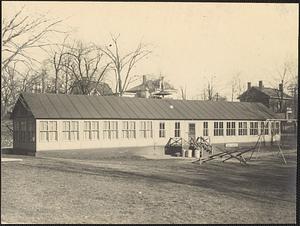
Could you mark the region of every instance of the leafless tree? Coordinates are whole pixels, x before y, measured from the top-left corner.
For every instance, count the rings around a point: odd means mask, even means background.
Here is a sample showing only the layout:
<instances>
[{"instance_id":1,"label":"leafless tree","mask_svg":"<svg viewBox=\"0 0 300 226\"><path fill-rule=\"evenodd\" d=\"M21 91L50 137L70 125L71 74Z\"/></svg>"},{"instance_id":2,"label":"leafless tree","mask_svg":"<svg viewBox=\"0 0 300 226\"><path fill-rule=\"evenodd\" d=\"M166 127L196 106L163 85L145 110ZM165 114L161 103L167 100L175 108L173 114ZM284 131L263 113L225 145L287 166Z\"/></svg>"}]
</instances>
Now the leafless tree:
<instances>
[{"instance_id":1,"label":"leafless tree","mask_svg":"<svg viewBox=\"0 0 300 226\"><path fill-rule=\"evenodd\" d=\"M150 50L146 49L146 46L141 43L139 43L136 49L126 54L122 55L119 48L118 40L119 36L115 37L111 35L111 39L112 43L107 46L101 47L99 47L99 50L103 52L110 60L111 62L111 66L115 74L116 85L115 89L115 93L119 95L120 96L122 96L125 91L129 81L130 81L130 78L132 70L136 65L136 64L150 54L151 52Z\"/></svg>"},{"instance_id":2,"label":"leafless tree","mask_svg":"<svg viewBox=\"0 0 300 226\"><path fill-rule=\"evenodd\" d=\"M124 89L124 91L126 91L130 85L136 82L137 81L141 80L143 75L136 75L132 76L129 78L127 83Z\"/></svg>"},{"instance_id":3,"label":"leafless tree","mask_svg":"<svg viewBox=\"0 0 300 226\"><path fill-rule=\"evenodd\" d=\"M38 62L38 59L34 58L28 51L34 48L43 48L50 45L52 43L47 39L48 33L58 32L62 32L55 28L63 20L54 20L48 19L44 16L40 16L36 18L34 18L28 15L24 15L24 7L11 18L3 18L2 27L2 52L3 56L2 63L2 69L5 69L10 63L15 62L22 63L27 67L34 62Z\"/></svg>"},{"instance_id":4,"label":"leafless tree","mask_svg":"<svg viewBox=\"0 0 300 226\"><path fill-rule=\"evenodd\" d=\"M297 106L297 104L295 101L297 98L298 92L297 94L298 86L298 76L297 69L295 63L291 60L287 61L285 61L281 67L276 69L276 74L274 77L273 85L275 88L279 102L279 105L278 112L284 112L285 110L285 103L284 105L285 100L284 93L289 93L293 98L294 100L293 106L295 110ZM279 84L281 85L281 89L279 89Z\"/></svg>"},{"instance_id":5,"label":"leafless tree","mask_svg":"<svg viewBox=\"0 0 300 226\"><path fill-rule=\"evenodd\" d=\"M294 62L294 63L289 64L288 69L289 78L289 82L287 85L287 89L292 96L293 98L292 111L293 109L294 118L298 118L298 81L298 66L295 64L298 64Z\"/></svg>"},{"instance_id":6,"label":"leafless tree","mask_svg":"<svg viewBox=\"0 0 300 226\"><path fill-rule=\"evenodd\" d=\"M200 99L203 100L207 100L206 90L205 87L202 91L202 93L200 95ZM196 100L198 97L199 96L196 96Z\"/></svg>"},{"instance_id":7,"label":"leafless tree","mask_svg":"<svg viewBox=\"0 0 300 226\"><path fill-rule=\"evenodd\" d=\"M14 99L16 99L17 93L17 88L18 86L17 81L15 78L17 75L17 73L14 66L10 67L7 67L2 70L1 77L1 120L3 115L4 116L10 106L14 105L13 104Z\"/></svg>"},{"instance_id":8,"label":"leafless tree","mask_svg":"<svg viewBox=\"0 0 300 226\"><path fill-rule=\"evenodd\" d=\"M231 83L231 101L235 101L233 100L238 97L244 90L245 88L242 83L240 78L241 72L238 72L237 74L233 76L230 83Z\"/></svg>"},{"instance_id":9,"label":"leafless tree","mask_svg":"<svg viewBox=\"0 0 300 226\"><path fill-rule=\"evenodd\" d=\"M37 85L40 85L41 90L38 92L44 92L47 77L46 71L36 71L29 68L21 73L20 73L13 67L7 67L2 71L1 82L1 115L3 116L14 104L17 98L19 93L24 92L32 92L36 90Z\"/></svg>"},{"instance_id":10,"label":"leafless tree","mask_svg":"<svg viewBox=\"0 0 300 226\"><path fill-rule=\"evenodd\" d=\"M106 61L104 56L105 54L92 44L86 45L81 42L82 41L77 41L75 46L68 46L64 51L60 53L59 58L62 69L66 74L66 85L68 82L68 80L73 80L72 84L78 84L82 95L83 94L90 94L91 83L95 83L96 88L103 79L105 74L109 68L111 63ZM57 62L56 67L56 69L58 64ZM67 76L70 74L70 77Z\"/></svg>"},{"instance_id":11,"label":"leafless tree","mask_svg":"<svg viewBox=\"0 0 300 226\"><path fill-rule=\"evenodd\" d=\"M211 76L210 79L207 79L207 86L202 89L201 98L202 100L219 101L225 101L227 100L226 97L222 96L218 91L215 86L214 83L213 78L214 80L215 76Z\"/></svg>"},{"instance_id":12,"label":"leafless tree","mask_svg":"<svg viewBox=\"0 0 300 226\"><path fill-rule=\"evenodd\" d=\"M214 94L214 87L212 82L208 82L207 90L207 94L208 100L213 100Z\"/></svg>"},{"instance_id":13,"label":"leafless tree","mask_svg":"<svg viewBox=\"0 0 300 226\"><path fill-rule=\"evenodd\" d=\"M60 32L57 28L62 21L63 20L53 20L49 19L43 15L39 16L32 16L26 15L23 7L10 18L3 18L2 23L2 61L1 65L2 69L1 76L1 96L5 100L1 101L2 111L2 116L13 105L19 92L27 88L28 86L35 77L33 72L36 70L36 66L40 64L40 62L31 52L32 50L37 49L45 50L52 42L48 39L50 34Z\"/></svg>"},{"instance_id":14,"label":"leafless tree","mask_svg":"<svg viewBox=\"0 0 300 226\"><path fill-rule=\"evenodd\" d=\"M213 100L215 95L215 90L213 80L214 77L212 76L211 75L210 79L207 80L207 87L203 89L203 100Z\"/></svg>"},{"instance_id":15,"label":"leafless tree","mask_svg":"<svg viewBox=\"0 0 300 226\"><path fill-rule=\"evenodd\" d=\"M187 99L186 94L186 86L185 88L181 87L180 86L181 98L182 100L186 100Z\"/></svg>"},{"instance_id":16,"label":"leafless tree","mask_svg":"<svg viewBox=\"0 0 300 226\"><path fill-rule=\"evenodd\" d=\"M60 78L58 75L58 82L55 83L61 84L62 88L62 92L66 94L69 93L72 88L72 84L73 80L71 76L71 73L69 69L72 62L72 57L67 55L64 55L62 62L62 66L61 70L62 74ZM59 82L60 81L62 82Z\"/></svg>"},{"instance_id":17,"label":"leafless tree","mask_svg":"<svg viewBox=\"0 0 300 226\"><path fill-rule=\"evenodd\" d=\"M74 48L75 42L70 42L68 33L63 39L62 43L57 43L51 46L47 52L48 58L44 62L44 66L48 72L51 76L51 78L48 82L48 92L55 93L68 93L71 87L70 82L72 82L70 69L68 69L73 60L73 56L69 54Z\"/></svg>"},{"instance_id":18,"label":"leafless tree","mask_svg":"<svg viewBox=\"0 0 300 226\"><path fill-rule=\"evenodd\" d=\"M58 89L59 84L59 80L61 80L61 78L60 74L65 72L65 76L66 74L65 69L64 71L63 67L66 67L69 61L68 62L69 57L65 56L67 55L66 46L66 42L68 38L68 34L64 39L62 43L63 44L56 44L53 49L53 46L51 49L51 53L49 61L50 64L53 69L54 77L55 75L54 82L54 91L55 93L59 93L59 87ZM66 81L68 78L67 77L66 75Z\"/></svg>"}]
</instances>

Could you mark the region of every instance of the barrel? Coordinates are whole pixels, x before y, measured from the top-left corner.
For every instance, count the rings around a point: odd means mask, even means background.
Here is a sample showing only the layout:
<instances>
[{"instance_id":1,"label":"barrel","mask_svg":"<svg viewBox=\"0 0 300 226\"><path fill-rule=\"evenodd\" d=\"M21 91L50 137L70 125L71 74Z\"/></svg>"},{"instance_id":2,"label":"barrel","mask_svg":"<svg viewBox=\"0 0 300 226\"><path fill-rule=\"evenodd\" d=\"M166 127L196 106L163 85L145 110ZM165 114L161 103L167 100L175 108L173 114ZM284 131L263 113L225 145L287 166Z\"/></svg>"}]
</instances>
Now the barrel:
<instances>
[{"instance_id":1,"label":"barrel","mask_svg":"<svg viewBox=\"0 0 300 226\"><path fill-rule=\"evenodd\" d=\"M186 153L186 149L182 149L181 153L182 155L180 156L185 157Z\"/></svg>"},{"instance_id":2,"label":"barrel","mask_svg":"<svg viewBox=\"0 0 300 226\"><path fill-rule=\"evenodd\" d=\"M190 149L186 152L188 153L188 157L191 158L192 156L192 150Z\"/></svg>"},{"instance_id":3,"label":"barrel","mask_svg":"<svg viewBox=\"0 0 300 226\"><path fill-rule=\"evenodd\" d=\"M185 157L188 157L188 150L186 150L185 153Z\"/></svg>"},{"instance_id":4,"label":"barrel","mask_svg":"<svg viewBox=\"0 0 300 226\"><path fill-rule=\"evenodd\" d=\"M195 156L194 157L198 159L200 158L200 150L196 149L195 152Z\"/></svg>"}]
</instances>

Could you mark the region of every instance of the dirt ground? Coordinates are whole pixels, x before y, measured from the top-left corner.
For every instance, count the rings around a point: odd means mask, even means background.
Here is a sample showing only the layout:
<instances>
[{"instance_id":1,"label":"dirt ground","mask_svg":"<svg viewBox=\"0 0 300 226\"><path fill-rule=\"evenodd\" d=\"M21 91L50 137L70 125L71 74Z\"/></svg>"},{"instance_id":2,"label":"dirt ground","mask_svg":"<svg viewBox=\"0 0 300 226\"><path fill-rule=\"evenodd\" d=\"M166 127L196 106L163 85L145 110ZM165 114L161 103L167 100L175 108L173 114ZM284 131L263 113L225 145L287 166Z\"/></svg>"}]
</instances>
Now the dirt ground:
<instances>
[{"instance_id":1,"label":"dirt ground","mask_svg":"<svg viewBox=\"0 0 300 226\"><path fill-rule=\"evenodd\" d=\"M5 223L167 223L223 223L228 224L251 223L296 223L296 180L297 152L293 150L286 153L287 165L282 164L279 157L272 155L263 155L257 160L252 160L246 167L235 161L228 162L214 161L200 165L192 162L192 160L175 158L171 159L148 159L140 157L116 158L101 159L93 154L88 159L86 154L82 160L79 155L72 159L61 157L57 158L1 155L8 158L23 158L22 162L1 162L1 221Z\"/></svg>"}]
</instances>

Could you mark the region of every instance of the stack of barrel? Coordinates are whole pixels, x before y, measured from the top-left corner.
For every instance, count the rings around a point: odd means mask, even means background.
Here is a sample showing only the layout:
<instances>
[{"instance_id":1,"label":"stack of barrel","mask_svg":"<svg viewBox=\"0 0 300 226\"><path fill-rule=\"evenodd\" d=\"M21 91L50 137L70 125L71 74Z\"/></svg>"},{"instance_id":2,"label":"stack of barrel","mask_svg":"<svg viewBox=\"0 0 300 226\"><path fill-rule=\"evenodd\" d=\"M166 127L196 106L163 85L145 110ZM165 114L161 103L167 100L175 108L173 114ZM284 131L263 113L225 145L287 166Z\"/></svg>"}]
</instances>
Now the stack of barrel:
<instances>
[{"instance_id":1,"label":"stack of barrel","mask_svg":"<svg viewBox=\"0 0 300 226\"><path fill-rule=\"evenodd\" d=\"M203 152L202 150L196 149L194 150L186 148L182 148L182 157L186 157L190 158L194 157L195 158L200 159L201 156Z\"/></svg>"}]
</instances>

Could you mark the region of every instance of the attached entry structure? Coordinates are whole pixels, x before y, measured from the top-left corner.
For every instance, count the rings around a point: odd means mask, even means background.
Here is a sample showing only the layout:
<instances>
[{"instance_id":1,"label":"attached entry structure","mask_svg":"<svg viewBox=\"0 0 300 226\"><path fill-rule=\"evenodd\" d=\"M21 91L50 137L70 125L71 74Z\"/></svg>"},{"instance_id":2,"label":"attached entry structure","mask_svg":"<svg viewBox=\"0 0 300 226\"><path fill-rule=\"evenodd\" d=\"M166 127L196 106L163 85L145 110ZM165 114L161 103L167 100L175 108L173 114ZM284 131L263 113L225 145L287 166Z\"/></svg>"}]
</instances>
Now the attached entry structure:
<instances>
[{"instance_id":1,"label":"attached entry structure","mask_svg":"<svg viewBox=\"0 0 300 226\"><path fill-rule=\"evenodd\" d=\"M42 151L77 149L99 149L133 147L154 147L158 151L163 149L171 137L181 137L187 140L192 137L208 137L212 144L219 144L231 142L246 143L255 143L260 133L264 131L265 142L269 142L276 136L278 140L280 136L280 121L265 124L266 119L275 119L275 115L266 107L259 103L237 102L221 102L190 100L156 99L108 96L95 96L77 95L21 93L11 115L13 122L13 145L14 151L27 154L35 154Z\"/></svg>"}]
</instances>

